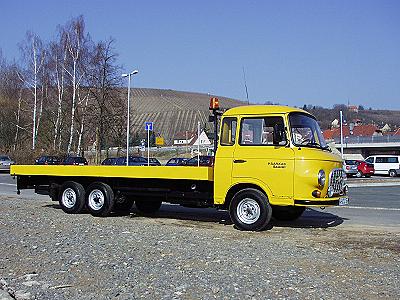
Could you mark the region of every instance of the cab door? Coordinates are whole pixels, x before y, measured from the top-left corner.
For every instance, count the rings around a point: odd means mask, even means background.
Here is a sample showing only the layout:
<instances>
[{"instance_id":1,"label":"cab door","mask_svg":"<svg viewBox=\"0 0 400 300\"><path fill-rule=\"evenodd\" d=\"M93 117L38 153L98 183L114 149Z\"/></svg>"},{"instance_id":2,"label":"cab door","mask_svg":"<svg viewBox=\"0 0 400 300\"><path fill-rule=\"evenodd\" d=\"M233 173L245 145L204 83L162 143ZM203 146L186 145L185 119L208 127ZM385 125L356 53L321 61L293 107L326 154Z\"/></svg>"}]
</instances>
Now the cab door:
<instances>
[{"instance_id":1,"label":"cab door","mask_svg":"<svg viewBox=\"0 0 400 300\"><path fill-rule=\"evenodd\" d=\"M225 201L225 197L227 192L231 186L232 182L232 169L233 157L235 148L237 131L237 117L224 117L221 122L220 141L219 145L216 152L214 170L214 204L223 204Z\"/></svg>"},{"instance_id":2,"label":"cab door","mask_svg":"<svg viewBox=\"0 0 400 300\"><path fill-rule=\"evenodd\" d=\"M285 119L283 115L273 115L269 116L257 117L250 116L241 118L238 142L236 145L233 159L232 176L234 181L253 183L268 189L273 198L269 200L274 204L284 204L288 205L292 204L293 194L294 154L292 149L288 147L289 143L286 138L279 138L279 132L285 132Z\"/></svg>"}]
</instances>

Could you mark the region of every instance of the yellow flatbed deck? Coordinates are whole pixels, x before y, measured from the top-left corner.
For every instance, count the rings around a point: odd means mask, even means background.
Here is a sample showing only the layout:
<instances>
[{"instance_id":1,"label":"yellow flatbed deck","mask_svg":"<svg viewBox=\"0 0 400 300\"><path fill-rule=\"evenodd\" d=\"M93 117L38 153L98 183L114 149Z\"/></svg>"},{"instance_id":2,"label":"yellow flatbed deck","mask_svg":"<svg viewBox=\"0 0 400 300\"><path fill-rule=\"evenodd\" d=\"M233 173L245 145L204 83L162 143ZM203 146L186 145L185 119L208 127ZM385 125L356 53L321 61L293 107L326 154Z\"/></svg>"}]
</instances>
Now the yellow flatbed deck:
<instances>
[{"instance_id":1,"label":"yellow flatbed deck","mask_svg":"<svg viewBox=\"0 0 400 300\"><path fill-rule=\"evenodd\" d=\"M203 166L199 167L183 166L80 166L50 165L12 165L9 173L13 176L24 175L29 176L40 175L44 176L81 177L98 177L121 178L135 178L158 179L171 179L213 181L213 168Z\"/></svg>"}]
</instances>

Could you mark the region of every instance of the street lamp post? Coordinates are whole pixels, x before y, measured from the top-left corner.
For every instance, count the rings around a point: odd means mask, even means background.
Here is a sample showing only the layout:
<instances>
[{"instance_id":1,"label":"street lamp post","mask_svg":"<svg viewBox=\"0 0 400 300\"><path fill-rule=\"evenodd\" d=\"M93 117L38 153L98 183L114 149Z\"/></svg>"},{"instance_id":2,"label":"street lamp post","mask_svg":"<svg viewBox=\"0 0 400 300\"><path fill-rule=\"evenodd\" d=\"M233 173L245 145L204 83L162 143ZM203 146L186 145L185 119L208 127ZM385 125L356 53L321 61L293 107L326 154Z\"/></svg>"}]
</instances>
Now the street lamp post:
<instances>
[{"instance_id":1,"label":"street lamp post","mask_svg":"<svg viewBox=\"0 0 400 300\"><path fill-rule=\"evenodd\" d=\"M137 74L139 70L135 70L130 73L125 73L121 75L123 78L128 77L128 90L127 109L127 124L126 143L126 166L130 165L129 164L129 146L130 120L130 92L131 76Z\"/></svg>"}]
</instances>

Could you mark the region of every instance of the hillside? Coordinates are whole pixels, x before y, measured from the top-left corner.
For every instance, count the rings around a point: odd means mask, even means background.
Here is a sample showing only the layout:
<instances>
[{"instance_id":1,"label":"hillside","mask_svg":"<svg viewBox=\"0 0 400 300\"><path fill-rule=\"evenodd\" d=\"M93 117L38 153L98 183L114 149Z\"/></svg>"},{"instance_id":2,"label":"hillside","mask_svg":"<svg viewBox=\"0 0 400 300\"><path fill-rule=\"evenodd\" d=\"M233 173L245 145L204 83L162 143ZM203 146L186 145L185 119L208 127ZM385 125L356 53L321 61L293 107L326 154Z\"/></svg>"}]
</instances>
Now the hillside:
<instances>
[{"instance_id":1,"label":"hillside","mask_svg":"<svg viewBox=\"0 0 400 300\"><path fill-rule=\"evenodd\" d=\"M201 127L211 132L213 131L212 124L208 122L210 97L214 96L219 98L221 108L225 109L246 104L245 102L220 96L200 93L148 88L134 88L131 92L131 131L133 136L136 134L143 136L144 132L144 122L149 121L154 122L154 130L157 135L163 136L168 144L171 144L174 137L178 132L191 131L197 131L197 122L200 121ZM360 120L364 124L374 124L381 128L388 123L392 130L400 127L400 111L378 110L370 110L360 109L358 113L349 111L345 105L336 105L333 109L311 106L310 105L304 108L315 116L319 122L322 129L329 129L333 120L339 118L339 111L342 110L346 121L351 122L356 119Z\"/></svg>"},{"instance_id":2,"label":"hillside","mask_svg":"<svg viewBox=\"0 0 400 300\"><path fill-rule=\"evenodd\" d=\"M199 93L170 90L142 88L136 88L131 91L131 118L132 125L131 129L133 134L137 133L142 135L144 131L144 122L149 121L154 122L154 129L155 133L163 136L169 145L176 133L186 131L197 131L197 122L200 121L201 127L213 132L212 124L208 122L210 97L218 97L221 108L225 109L246 104L240 101L224 97Z\"/></svg>"},{"instance_id":3,"label":"hillside","mask_svg":"<svg viewBox=\"0 0 400 300\"><path fill-rule=\"evenodd\" d=\"M311 113L316 117L319 122L322 129L330 129L331 123L335 118L339 120L340 110L344 111L343 112L344 120L348 123L352 122L355 120L360 120L364 124L373 124L381 128L386 124L390 126L392 130L396 129L400 127L400 111L384 110L377 110L367 109L369 110L362 109L357 112L349 111L345 105L338 105L331 109L319 107L307 106L307 111Z\"/></svg>"}]
</instances>

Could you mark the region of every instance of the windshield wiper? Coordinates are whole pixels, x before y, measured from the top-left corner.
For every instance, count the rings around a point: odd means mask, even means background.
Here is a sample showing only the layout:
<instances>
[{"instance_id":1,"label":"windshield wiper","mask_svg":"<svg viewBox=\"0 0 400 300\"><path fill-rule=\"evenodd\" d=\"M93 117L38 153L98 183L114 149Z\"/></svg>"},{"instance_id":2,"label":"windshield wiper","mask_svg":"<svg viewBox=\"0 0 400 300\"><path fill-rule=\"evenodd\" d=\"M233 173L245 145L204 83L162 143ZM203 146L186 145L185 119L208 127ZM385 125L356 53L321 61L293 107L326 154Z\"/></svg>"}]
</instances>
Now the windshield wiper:
<instances>
[{"instance_id":1,"label":"windshield wiper","mask_svg":"<svg viewBox=\"0 0 400 300\"><path fill-rule=\"evenodd\" d=\"M331 150L329 146L328 145L323 147L323 145L322 147L319 143L315 142L310 142L305 145L306 146L316 147L319 148L323 150L327 150L331 152Z\"/></svg>"},{"instance_id":2,"label":"windshield wiper","mask_svg":"<svg viewBox=\"0 0 400 300\"><path fill-rule=\"evenodd\" d=\"M307 143L303 146L308 146L317 147L323 149L323 148L320 144L316 142L311 142L311 141Z\"/></svg>"}]
</instances>

